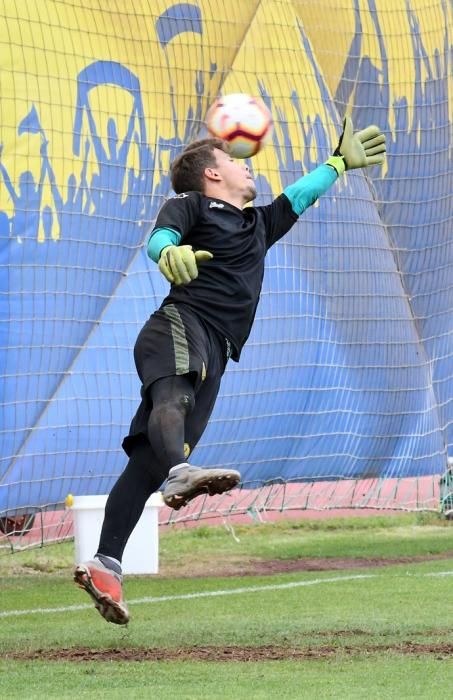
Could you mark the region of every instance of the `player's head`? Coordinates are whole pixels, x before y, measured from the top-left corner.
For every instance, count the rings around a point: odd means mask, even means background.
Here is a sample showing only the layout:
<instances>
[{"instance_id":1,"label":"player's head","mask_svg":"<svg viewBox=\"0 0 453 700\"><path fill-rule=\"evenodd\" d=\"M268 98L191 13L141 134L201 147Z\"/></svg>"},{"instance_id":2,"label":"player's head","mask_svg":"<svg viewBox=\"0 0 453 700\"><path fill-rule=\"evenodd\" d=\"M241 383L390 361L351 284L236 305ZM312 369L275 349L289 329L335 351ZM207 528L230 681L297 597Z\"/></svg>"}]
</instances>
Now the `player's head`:
<instances>
[{"instance_id":1,"label":"player's head","mask_svg":"<svg viewBox=\"0 0 453 700\"><path fill-rule=\"evenodd\" d=\"M204 192L205 182L205 172L206 168L216 167L216 151L228 152L228 144L221 139L211 138L206 138L194 142L187 146L177 158L173 162L171 166L171 178L172 186L176 194L188 191L195 191Z\"/></svg>"},{"instance_id":2,"label":"player's head","mask_svg":"<svg viewBox=\"0 0 453 700\"><path fill-rule=\"evenodd\" d=\"M225 199L231 194L235 197L239 197L245 203L255 198L256 194L256 189L248 168L244 161L236 161L230 156L228 144L224 140L213 138L207 138L193 142L188 146L184 150L171 165L171 180L173 189L177 194L189 191L198 191L208 195Z\"/></svg>"}]
</instances>

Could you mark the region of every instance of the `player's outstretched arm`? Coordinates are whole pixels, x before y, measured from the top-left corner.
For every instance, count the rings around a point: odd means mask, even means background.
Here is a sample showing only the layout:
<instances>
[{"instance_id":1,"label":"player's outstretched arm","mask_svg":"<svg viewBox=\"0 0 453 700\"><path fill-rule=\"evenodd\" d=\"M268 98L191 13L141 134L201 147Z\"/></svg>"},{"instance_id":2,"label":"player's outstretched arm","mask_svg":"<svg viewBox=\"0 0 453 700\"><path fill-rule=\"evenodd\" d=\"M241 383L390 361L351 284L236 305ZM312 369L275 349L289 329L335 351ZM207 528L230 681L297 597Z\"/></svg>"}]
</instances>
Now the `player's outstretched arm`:
<instances>
[{"instance_id":1,"label":"player's outstretched arm","mask_svg":"<svg viewBox=\"0 0 453 700\"><path fill-rule=\"evenodd\" d=\"M326 162L285 188L284 193L290 201L293 211L299 216L333 185L336 180L344 171L383 163L386 151L385 142L385 136L376 125L371 125L361 131L354 133L351 117L345 117L343 125L343 130L338 145L333 154Z\"/></svg>"},{"instance_id":2,"label":"player's outstretched arm","mask_svg":"<svg viewBox=\"0 0 453 700\"><path fill-rule=\"evenodd\" d=\"M348 116L346 116L343 123L343 130L337 147L334 152L333 156L327 160L327 163L336 169L339 175L345 170L347 170L383 164L386 152L385 136L377 125L371 125L360 131L354 133L352 119Z\"/></svg>"}]
</instances>

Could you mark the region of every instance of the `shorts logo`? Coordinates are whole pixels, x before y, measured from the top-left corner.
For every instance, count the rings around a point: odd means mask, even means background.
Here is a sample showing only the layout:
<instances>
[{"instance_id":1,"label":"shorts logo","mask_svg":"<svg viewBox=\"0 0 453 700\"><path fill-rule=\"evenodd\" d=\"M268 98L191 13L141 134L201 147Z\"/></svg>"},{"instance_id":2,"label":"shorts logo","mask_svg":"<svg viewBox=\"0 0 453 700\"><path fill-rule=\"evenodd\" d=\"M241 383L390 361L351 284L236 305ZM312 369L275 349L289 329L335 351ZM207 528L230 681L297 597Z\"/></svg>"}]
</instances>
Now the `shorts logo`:
<instances>
[{"instance_id":1,"label":"shorts logo","mask_svg":"<svg viewBox=\"0 0 453 700\"><path fill-rule=\"evenodd\" d=\"M206 379L207 373L206 367L203 361L202 366L201 380L204 381Z\"/></svg>"},{"instance_id":2,"label":"shorts logo","mask_svg":"<svg viewBox=\"0 0 453 700\"><path fill-rule=\"evenodd\" d=\"M209 206L210 210L212 208L217 208L221 209L224 208L224 204L219 202L213 201L212 201Z\"/></svg>"}]
</instances>

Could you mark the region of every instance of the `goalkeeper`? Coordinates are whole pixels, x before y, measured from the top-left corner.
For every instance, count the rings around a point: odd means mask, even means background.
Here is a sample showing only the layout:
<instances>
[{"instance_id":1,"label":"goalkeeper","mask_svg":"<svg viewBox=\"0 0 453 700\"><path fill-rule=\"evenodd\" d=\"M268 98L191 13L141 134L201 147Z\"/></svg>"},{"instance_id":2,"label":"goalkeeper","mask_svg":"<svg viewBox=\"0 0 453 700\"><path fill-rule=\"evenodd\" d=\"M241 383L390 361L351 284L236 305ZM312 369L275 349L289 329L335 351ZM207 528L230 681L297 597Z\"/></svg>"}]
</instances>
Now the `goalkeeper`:
<instances>
[{"instance_id":1,"label":"goalkeeper","mask_svg":"<svg viewBox=\"0 0 453 700\"><path fill-rule=\"evenodd\" d=\"M226 142L211 138L197 141L188 146L171 166L171 182L176 195L162 206L148 243L148 254L171 285L169 294L141 330L134 348L136 368L142 384L140 405L122 445L130 460L109 495L98 550L93 560L77 565L74 580L91 595L99 612L108 621L125 625L130 618L123 600L121 562L124 547L141 515L147 500L166 480L162 498L169 507L179 509L200 493L216 494L228 491L240 482L240 473L231 469L203 469L190 465L187 460L204 432L215 403L223 373L230 357L237 362L251 330L262 285L267 250L290 230L300 215L334 184L343 171L383 163L385 152L385 137L375 125L354 134L351 119L347 117L337 149L327 161L289 186L270 205L242 208L256 197L255 184L246 164L230 157Z\"/></svg>"}]
</instances>

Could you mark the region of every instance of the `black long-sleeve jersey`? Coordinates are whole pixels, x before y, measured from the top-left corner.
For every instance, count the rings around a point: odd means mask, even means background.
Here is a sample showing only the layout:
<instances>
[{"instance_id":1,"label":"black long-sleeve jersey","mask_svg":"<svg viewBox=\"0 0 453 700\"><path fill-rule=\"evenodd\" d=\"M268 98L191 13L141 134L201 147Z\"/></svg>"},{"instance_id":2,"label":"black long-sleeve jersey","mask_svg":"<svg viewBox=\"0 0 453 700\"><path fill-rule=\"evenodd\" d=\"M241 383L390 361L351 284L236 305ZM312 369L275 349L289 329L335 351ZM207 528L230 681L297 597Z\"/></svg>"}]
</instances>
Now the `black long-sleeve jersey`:
<instances>
[{"instance_id":1,"label":"black long-sleeve jersey","mask_svg":"<svg viewBox=\"0 0 453 700\"><path fill-rule=\"evenodd\" d=\"M269 248L291 228L298 218L285 194L281 194L269 205L240 209L224 201L206 196L199 192L194 191L180 194L167 201L159 212L154 229L169 228L181 235L180 245L191 245L194 250L207 250L213 254L213 259L199 265L199 277L186 285L172 286L162 305L181 302L191 308L201 319L209 324L229 340L232 346L232 358L238 362L243 345L249 336L254 319L263 281L265 256Z\"/></svg>"}]
</instances>

